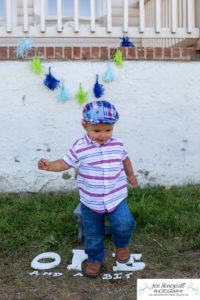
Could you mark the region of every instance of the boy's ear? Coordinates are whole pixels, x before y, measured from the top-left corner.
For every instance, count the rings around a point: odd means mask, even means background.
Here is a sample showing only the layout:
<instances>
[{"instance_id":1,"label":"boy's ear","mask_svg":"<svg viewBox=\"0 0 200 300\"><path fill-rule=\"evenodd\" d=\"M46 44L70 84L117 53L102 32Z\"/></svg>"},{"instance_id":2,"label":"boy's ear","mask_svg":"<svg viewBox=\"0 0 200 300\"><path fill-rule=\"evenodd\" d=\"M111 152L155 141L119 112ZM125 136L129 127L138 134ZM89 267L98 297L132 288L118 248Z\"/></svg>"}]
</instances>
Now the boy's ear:
<instances>
[{"instance_id":1,"label":"boy's ear","mask_svg":"<svg viewBox=\"0 0 200 300\"><path fill-rule=\"evenodd\" d=\"M87 127L87 122L84 120L82 120L81 123L84 129L88 128Z\"/></svg>"}]
</instances>

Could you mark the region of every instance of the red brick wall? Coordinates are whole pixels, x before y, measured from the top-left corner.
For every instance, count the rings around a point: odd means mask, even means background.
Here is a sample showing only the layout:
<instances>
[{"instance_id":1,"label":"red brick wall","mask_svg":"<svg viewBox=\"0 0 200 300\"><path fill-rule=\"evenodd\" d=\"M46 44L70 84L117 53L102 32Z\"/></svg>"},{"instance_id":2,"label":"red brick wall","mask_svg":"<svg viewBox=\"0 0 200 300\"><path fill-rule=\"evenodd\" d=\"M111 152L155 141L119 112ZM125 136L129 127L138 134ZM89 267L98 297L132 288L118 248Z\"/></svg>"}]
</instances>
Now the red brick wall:
<instances>
[{"instance_id":1,"label":"red brick wall","mask_svg":"<svg viewBox=\"0 0 200 300\"><path fill-rule=\"evenodd\" d=\"M30 59L34 57L38 51L41 57L47 60L107 60L112 59L113 55L115 51L115 48L103 47L57 47L39 47L34 49L25 59ZM123 54L123 60L153 60L176 61L183 61L200 60L200 53L196 52L194 48L153 48L133 47L128 48L120 48ZM10 46L0 46L0 60L19 60L16 56L16 47Z\"/></svg>"}]
</instances>

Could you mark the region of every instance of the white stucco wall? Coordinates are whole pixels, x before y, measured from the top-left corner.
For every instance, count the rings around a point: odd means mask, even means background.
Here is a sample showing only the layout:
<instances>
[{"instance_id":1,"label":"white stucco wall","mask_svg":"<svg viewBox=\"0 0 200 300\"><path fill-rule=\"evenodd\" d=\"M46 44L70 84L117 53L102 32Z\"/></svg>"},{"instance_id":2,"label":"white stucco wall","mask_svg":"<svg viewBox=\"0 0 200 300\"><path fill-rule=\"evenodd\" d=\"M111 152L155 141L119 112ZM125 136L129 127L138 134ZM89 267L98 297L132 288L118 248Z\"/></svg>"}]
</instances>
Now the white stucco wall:
<instances>
[{"instance_id":1,"label":"white stucco wall","mask_svg":"<svg viewBox=\"0 0 200 300\"><path fill-rule=\"evenodd\" d=\"M104 98L114 103L120 114L120 121L115 127L115 135L123 139L133 163L140 184L181 185L192 183L200 183L200 83L200 62L185 63L181 62L164 62L126 61L123 68L113 67L116 75L116 80L109 84L103 84L106 90ZM5 62L0 62L0 151L0 192L28 192L51 191L63 191L75 188L74 170L62 173L56 173L44 172L37 170L37 161L41 156L51 160L60 158L76 139L82 136L84 132L80 125L82 109L76 101L72 100L64 104L58 103L56 97L58 91L50 91L43 84L44 75L36 75L31 71L30 62ZM49 64L52 68L52 74L59 79L63 78L66 85L74 95L77 91L81 81L85 90L89 90L90 94L89 101L93 100L93 87L97 72L100 76L106 69L106 62L79 62L47 62L43 63L47 72Z\"/></svg>"}]
</instances>

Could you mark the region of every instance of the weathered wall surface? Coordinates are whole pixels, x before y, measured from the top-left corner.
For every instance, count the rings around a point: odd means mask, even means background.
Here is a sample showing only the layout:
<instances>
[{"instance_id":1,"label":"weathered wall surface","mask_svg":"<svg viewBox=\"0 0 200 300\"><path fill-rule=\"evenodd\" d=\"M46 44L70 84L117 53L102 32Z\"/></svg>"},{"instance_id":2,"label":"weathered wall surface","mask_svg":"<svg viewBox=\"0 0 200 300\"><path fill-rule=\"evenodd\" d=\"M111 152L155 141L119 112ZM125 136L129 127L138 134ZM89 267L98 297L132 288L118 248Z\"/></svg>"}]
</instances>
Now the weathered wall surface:
<instances>
[{"instance_id":1,"label":"weathered wall surface","mask_svg":"<svg viewBox=\"0 0 200 300\"><path fill-rule=\"evenodd\" d=\"M113 67L116 75L116 80L109 84L103 84L106 90L103 99L107 99L115 104L120 114L120 121L115 127L115 135L123 139L128 150L140 184L182 185L190 183L200 183L200 141L199 137L200 127L200 86L199 82L200 74L200 62L192 62L126 61L123 68ZM76 187L74 170L62 173L56 173L44 172L37 170L37 161L41 156L51 160L61 158L74 141L85 133L80 125L82 109L75 99L63 104L59 103L56 98L58 91L50 91L43 84L44 75L37 75L31 72L30 62L2 61L0 65L0 106L0 192L28 192L51 191L65 191ZM89 91L89 101L94 100L92 89L97 72L100 76L106 69L106 62L73 61L63 62L43 62L46 73L50 64L54 75L59 79L63 78L67 86L73 95L77 92L81 81L85 90Z\"/></svg>"}]
</instances>

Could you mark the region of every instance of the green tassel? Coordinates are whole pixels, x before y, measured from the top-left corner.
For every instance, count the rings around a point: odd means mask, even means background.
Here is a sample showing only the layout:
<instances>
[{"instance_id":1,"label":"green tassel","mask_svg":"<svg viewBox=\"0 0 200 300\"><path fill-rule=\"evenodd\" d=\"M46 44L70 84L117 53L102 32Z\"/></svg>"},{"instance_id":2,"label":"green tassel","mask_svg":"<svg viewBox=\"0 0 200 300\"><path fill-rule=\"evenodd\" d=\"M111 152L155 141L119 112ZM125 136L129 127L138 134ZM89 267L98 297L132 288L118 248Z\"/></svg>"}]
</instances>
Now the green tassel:
<instances>
[{"instance_id":1,"label":"green tassel","mask_svg":"<svg viewBox=\"0 0 200 300\"><path fill-rule=\"evenodd\" d=\"M114 61L117 66L122 67L123 65L123 59L122 61L123 56L121 50L117 48L117 49L114 55Z\"/></svg>"},{"instance_id":2,"label":"green tassel","mask_svg":"<svg viewBox=\"0 0 200 300\"><path fill-rule=\"evenodd\" d=\"M37 73L38 74L44 73L43 72L43 66L41 64L40 57L37 55L35 59L33 59L31 63L33 72Z\"/></svg>"},{"instance_id":3,"label":"green tassel","mask_svg":"<svg viewBox=\"0 0 200 300\"><path fill-rule=\"evenodd\" d=\"M79 90L76 94L75 97L79 102L81 105L87 101L88 99L88 92L84 92L82 88L82 87L81 83L80 86Z\"/></svg>"}]
</instances>

